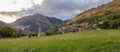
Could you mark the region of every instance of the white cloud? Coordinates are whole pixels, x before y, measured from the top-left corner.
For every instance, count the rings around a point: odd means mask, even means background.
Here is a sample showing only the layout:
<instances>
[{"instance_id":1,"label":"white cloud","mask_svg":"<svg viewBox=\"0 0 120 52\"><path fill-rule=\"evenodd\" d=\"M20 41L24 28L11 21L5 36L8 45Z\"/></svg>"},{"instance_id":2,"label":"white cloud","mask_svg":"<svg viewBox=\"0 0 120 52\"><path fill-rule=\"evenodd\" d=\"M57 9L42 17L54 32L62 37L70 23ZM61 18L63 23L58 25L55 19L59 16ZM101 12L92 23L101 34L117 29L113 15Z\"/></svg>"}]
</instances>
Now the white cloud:
<instances>
[{"instance_id":1,"label":"white cloud","mask_svg":"<svg viewBox=\"0 0 120 52\"><path fill-rule=\"evenodd\" d=\"M35 4L39 4L39 6L42 2L42 0L38 0L40 1L36 0L32 1L34 0L0 0L0 11L13 11L11 12L15 11L19 11L23 9L27 9L33 6L33 2L35 2Z\"/></svg>"},{"instance_id":2,"label":"white cloud","mask_svg":"<svg viewBox=\"0 0 120 52\"><path fill-rule=\"evenodd\" d=\"M42 5L43 1L44 0L34 0L34 4L37 5Z\"/></svg>"},{"instance_id":3,"label":"white cloud","mask_svg":"<svg viewBox=\"0 0 120 52\"><path fill-rule=\"evenodd\" d=\"M6 23L11 23L17 20L17 17L15 16L9 16L1 15L0 13L0 21L2 21Z\"/></svg>"},{"instance_id":4,"label":"white cloud","mask_svg":"<svg viewBox=\"0 0 120 52\"><path fill-rule=\"evenodd\" d=\"M0 21L2 21L7 23L11 23L15 21L19 18L21 17L16 15L17 14L12 14L13 12L18 13L22 14L21 13L21 12L23 9L26 10L30 8L35 5L39 5L40 6L42 4L43 0L0 0L0 14L1 12L0 17ZM7 12L3 14L2 11L5 12ZM11 13L11 14L10 15L10 13ZM8 15L7 16L7 14L8 14ZM24 14L23 13L23 15L24 15Z\"/></svg>"},{"instance_id":5,"label":"white cloud","mask_svg":"<svg viewBox=\"0 0 120 52\"><path fill-rule=\"evenodd\" d=\"M50 16L65 20L65 19L69 19L75 16L79 13L83 11L91 8L96 7L98 6L109 2L113 0L1 0L0 3L0 11L11 12L22 13L24 15L32 14L36 13L40 13L41 14ZM11 19L11 16L0 16L0 20L6 21L8 21L9 18L12 22L17 18L13 19L13 16ZM18 18L21 16L17 17ZM23 10L24 9L26 10ZM6 20L5 19L6 17Z\"/></svg>"},{"instance_id":6,"label":"white cloud","mask_svg":"<svg viewBox=\"0 0 120 52\"><path fill-rule=\"evenodd\" d=\"M43 6L34 6L26 11L27 15L28 14L40 13L46 15L51 16L62 19L70 19L70 18L75 16L79 13L85 10L87 10L91 8L96 7L109 2L113 0L44 0L43 4L41 5Z\"/></svg>"}]
</instances>

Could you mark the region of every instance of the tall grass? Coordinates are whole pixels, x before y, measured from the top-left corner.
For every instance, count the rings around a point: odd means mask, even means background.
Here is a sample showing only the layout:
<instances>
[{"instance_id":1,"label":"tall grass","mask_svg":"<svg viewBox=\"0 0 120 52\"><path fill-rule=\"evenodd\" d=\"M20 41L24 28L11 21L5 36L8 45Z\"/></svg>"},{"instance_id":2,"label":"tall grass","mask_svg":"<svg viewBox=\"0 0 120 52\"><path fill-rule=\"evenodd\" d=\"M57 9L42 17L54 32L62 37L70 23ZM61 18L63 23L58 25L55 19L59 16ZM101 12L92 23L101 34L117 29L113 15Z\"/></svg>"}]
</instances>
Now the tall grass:
<instances>
[{"instance_id":1,"label":"tall grass","mask_svg":"<svg viewBox=\"0 0 120 52\"><path fill-rule=\"evenodd\" d=\"M35 37L27 39L0 39L0 52L120 52L120 30L95 30L97 31L91 30L93 31L80 32L68 34L58 35L51 36L39 37Z\"/></svg>"}]
</instances>

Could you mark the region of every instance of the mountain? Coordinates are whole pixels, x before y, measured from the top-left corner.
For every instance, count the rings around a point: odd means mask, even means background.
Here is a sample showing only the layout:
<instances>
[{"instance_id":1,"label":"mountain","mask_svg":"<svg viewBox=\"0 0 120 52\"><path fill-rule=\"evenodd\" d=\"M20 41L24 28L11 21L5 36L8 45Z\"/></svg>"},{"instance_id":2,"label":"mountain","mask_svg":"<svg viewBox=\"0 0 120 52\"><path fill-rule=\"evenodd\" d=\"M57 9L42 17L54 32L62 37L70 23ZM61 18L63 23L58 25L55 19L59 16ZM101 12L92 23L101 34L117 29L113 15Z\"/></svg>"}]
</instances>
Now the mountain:
<instances>
[{"instance_id":1,"label":"mountain","mask_svg":"<svg viewBox=\"0 0 120 52\"><path fill-rule=\"evenodd\" d=\"M19 19L10 25L13 25L11 26L15 28L28 30L33 32L37 32L39 27L43 30L42 31L46 32L48 30L52 27L59 24L63 22L62 20L51 17L49 17L36 13L36 14L23 17Z\"/></svg>"},{"instance_id":2,"label":"mountain","mask_svg":"<svg viewBox=\"0 0 120 52\"><path fill-rule=\"evenodd\" d=\"M67 24L70 24L75 22L79 20L84 18L88 18L96 15L100 15L104 13L106 11L119 12L120 12L120 0L113 0L112 2L105 4L101 6L96 7L98 8L93 8L89 10L85 11L84 12L79 14L75 17L69 20L68 20Z\"/></svg>"},{"instance_id":3,"label":"mountain","mask_svg":"<svg viewBox=\"0 0 120 52\"><path fill-rule=\"evenodd\" d=\"M0 26L4 26L7 25L7 24L1 21L0 22Z\"/></svg>"},{"instance_id":4,"label":"mountain","mask_svg":"<svg viewBox=\"0 0 120 52\"><path fill-rule=\"evenodd\" d=\"M54 34L58 34L61 33L59 34L63 33L64 35L64 33L79 32L88 30L92 30L101 29L99 28L104 29L118 29L120 27L119 23L120 25L120 0L114 0L110 2L101 6L99 6L95 8L93 8L83 12L83 13L78 14L77 16L69 20L68 20L65 22L59 25L59 26L54 28L50 30L48 30L50 31L46 34L51 35L54 33Z\"/></svg>"}]
</instances>

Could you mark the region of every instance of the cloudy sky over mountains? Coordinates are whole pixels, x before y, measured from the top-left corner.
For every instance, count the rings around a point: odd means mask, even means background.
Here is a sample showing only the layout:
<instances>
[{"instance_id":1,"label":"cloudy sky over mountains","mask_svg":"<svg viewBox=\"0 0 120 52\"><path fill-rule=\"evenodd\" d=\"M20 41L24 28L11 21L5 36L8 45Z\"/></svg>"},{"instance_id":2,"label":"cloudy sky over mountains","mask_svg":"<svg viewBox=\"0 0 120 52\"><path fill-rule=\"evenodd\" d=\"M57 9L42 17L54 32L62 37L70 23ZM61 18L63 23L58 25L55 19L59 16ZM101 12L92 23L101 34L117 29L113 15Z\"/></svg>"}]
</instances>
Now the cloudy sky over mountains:
<instances>
[{"instance_id":1,"label":"cloudy sky over mountains","mask_svg":"<svg viewBox=\"0 0 120 52\"><path fill-rule=\"evenodd\" d=\"M22 14L20 13L27 15L25 14L30 14L39 13L45 15L51 16L62 19L71 19L69 18L73 17L79 13L83 11L91 8L96 7L98 6L109 2L113 0L1 0L0 5L0 19L3 19L1 18L3 14L2 13L4 10L4 15L5 13L6 12L10 12L8 13L6 13L6 14L9 14L11 12L11 13L15 12L18 13ZM11 17L10 15L9 17ZM19 17L18 15L17 17Z\"/></svg>"}]
</instances>

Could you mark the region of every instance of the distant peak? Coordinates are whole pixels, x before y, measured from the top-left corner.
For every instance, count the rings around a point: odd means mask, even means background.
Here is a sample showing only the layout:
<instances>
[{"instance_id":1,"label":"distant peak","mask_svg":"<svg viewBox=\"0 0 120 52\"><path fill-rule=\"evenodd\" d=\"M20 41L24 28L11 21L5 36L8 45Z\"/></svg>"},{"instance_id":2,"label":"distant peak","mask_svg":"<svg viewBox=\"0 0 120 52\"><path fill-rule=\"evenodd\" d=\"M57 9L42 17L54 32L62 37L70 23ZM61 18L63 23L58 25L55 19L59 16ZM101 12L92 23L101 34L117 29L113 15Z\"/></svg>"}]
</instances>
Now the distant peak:
<instances>
[{"instance_id":1,"label":"distant peak","mask_svg":"<svg viewBox=\"0 0 120 52\"><path fill-rule=\"evenodd\" d=\"M41 15L39 13L35 13L34 15Z\"/></svg>"},{"instance_id":2,"label":"distant peak","mask_svg":"<svg viewBox=\"0 0 120 52\"><path fill-rule=\"evenodd\" d=\"M35 13L35 14L32 15L35 16L40 16L47 17L39 13Z\"/></svg>"}]
</instances>

